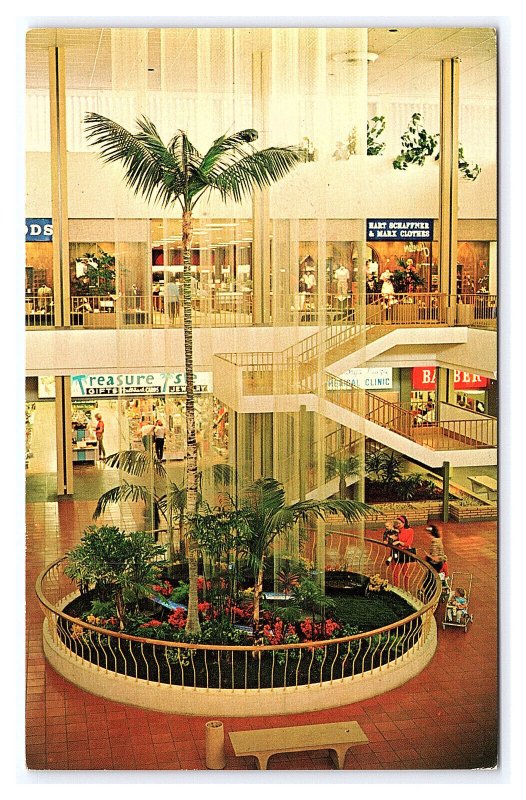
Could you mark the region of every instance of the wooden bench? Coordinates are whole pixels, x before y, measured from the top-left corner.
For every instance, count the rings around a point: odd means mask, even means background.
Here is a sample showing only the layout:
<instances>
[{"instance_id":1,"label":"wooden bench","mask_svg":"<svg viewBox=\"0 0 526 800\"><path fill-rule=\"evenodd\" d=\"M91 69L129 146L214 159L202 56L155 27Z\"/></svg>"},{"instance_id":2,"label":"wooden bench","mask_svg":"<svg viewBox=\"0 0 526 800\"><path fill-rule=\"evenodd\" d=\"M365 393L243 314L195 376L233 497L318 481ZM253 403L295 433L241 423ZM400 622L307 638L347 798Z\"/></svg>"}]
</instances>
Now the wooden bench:
<instances>
[{"instance_id":1,"label":"wooden bench","mask_svg":"<svg viewBox=\"0 0 526 800\"><path fill-rule=\"evenodd\" d=\"M470 480L472 486L472 490L477 494L486 493L489 500L495 500L497 497L497 480L494 479L488 476L468 476L468 480Z\"/></svg>"},{"instance_id":2,"label":"wooden bench","mask_svg":"<svg viewBox=\"0 0 526 800\"><path fill-rule=\"evenodd\" d=\"M230 732L229 736L236 756L254 756L257 760L259 770L266 770L269 756L280 753L310 751L327 749L337 769L343 769L346 755L351 746L368 743L368 738L356 721L345 722L339 722L287 727Z\"/></svg>"}]
</instances>

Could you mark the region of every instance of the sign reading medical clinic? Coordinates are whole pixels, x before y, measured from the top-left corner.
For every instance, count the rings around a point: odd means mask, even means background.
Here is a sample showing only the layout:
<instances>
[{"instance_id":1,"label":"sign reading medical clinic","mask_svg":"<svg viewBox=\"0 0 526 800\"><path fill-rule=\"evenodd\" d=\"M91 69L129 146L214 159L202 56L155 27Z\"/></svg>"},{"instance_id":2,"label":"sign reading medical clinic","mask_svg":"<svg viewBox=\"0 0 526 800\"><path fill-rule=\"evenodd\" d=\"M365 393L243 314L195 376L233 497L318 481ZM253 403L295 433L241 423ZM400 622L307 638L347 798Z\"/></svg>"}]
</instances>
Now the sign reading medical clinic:
<instances>
[{"instance_id":1,"label":"sign reading medical clinic","mask_svg":"<svg viewBox=\"0 0 526 800\"><path fill-rule=\"evenodd\" d=\"M423 390L432 391L436 389L436 367L414 367L412 370L412 388L415 390ZM458 370L454 370L454 389L475 390L486 388L490 380L483 376Z\"/></svg>"},{"instance_id":2,"label":"sign reading medical clinic","mask_svg":"<svg viewBox=\"0 0 526 800\"><path fill-rule=\"evenodd\" d=\"M341 375L340 378L359 388L368 390L375 389L392 389L392 367L378 367L376 368L356 368L348 370ZM340 388L340 386L331 387L329 384L329 388Z\"/></svg>"},{"instance_id":3,"label":"sign reading medical clinic","mask_svg":"<svg viewBox=\"0 0 526 800\"><path fill-rule=\"evenodd\" d=\"M159 372L130 374L120 373L71 375L71 398L107 397L177 394L186 394L186 382L184 372L164 373ZM212 389L212 372L196 372L194 376L194 390L196 394L210 393ZM54 379L50 377L39 377L38 396L42 399L55 397L55 388Z\"/></svg>"},{"instance_id":4,"label":"sign reading medical clinic","mask_svg":"<svg viewBox=\"0 0 526 800\"><path fill-rule=\"evenodd\" d=\"M25 227L25 242L51 242L53 238L53 227L51 218L26 218Z\"/></svg>"},{"instance_id":5,"label":"sign reading medical clinic","mask_svg":"<svg viewBox=\"0 0 526 800\"><path fill-rule=\"evenodd\" d=\"M366 237L367 241L383 240L390 241L408 241L412 240L429 241L433 241L433 219L395 219L373 218L367 220L367 230Z\"/></svg>"}]
</instances>

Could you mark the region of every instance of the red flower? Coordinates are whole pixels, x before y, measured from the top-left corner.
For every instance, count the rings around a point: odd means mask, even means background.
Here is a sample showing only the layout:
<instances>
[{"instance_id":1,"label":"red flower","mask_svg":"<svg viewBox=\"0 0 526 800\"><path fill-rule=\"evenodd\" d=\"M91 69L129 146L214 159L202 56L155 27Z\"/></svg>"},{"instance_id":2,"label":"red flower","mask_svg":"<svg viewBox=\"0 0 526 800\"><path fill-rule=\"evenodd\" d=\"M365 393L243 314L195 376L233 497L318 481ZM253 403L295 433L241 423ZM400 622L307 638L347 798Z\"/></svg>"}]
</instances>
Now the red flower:
<instances>
[{"instance_id":1,"label":"red flower","mask_svg":"<svg viewBox=\"0 0 526 800\"><path fill-rule=\"evenodd\" d=\"M185 626L187 617L187 613L185 609L181 608L177 608L168 616L168 623L175 627L180 629Z\"/></svg>"}]
</instances>

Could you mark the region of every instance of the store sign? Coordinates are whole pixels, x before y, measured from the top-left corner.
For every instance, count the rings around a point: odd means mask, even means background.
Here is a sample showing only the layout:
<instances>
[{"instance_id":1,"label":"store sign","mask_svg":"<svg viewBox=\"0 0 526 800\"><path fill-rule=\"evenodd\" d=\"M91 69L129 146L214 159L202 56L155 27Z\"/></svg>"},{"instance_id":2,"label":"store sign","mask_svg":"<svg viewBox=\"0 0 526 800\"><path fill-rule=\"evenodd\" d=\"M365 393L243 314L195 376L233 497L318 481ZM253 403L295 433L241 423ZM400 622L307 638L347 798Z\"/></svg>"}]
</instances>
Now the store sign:
<instances>
[{"instance_id":1,"label":"store sign","mask_svg":"<svg viewBox=\"0 0 526 800\"><path fill-rule=\"evenodd\" d=\"M366 237L367 241L385 240L388 241L406 241L410 240L433 241L433 219L393 219L375 218L373 219L367 219L367 233Z\"/></svg>"},{"instance_id":2,"label":"store sign","mask_svg":"<svg viewBox=\"0 0 526 800\"><path fill-rule=\"evenodd\" d=\"M432 391L436 389L436 367L414 367L412 370L412 388L415 390L423 390ZM454 389L473 390L478 390L488 387L489 379L483 376L466 372L459 370L454 370Z\"/></svg>"},{"instance_id":3,"label":"store sign","mask_svg":"<svg viewBox=\"0 0 526 800\"><path fill-rule=\"evenodd\" d=\"M51 242L53 237L53 227L51 218L26 218L25 231L25 242Z\"/></svg>"},{"instance_id":4,"label":"store sign","mask_svg":"<svg viewBox=\"0 0 526 800\"><path fill-rule=\"evenodd\" d=\"M186 384L184 372L166 373L152 373L131 374L117 373L106 374L76 375L71 376L71 394L72 398L135 396L177 394L182 395L186 394ZM199 394L212 392L212 372L196 372L194 376L194 393ZM39 398L55 398L55 388L54 379L49 377L39 378L38 394Z\"/></svg>"},{"instance_id":5,"label":"store sign","mask_svg":"<svg viewBox=\"0 0 526 800\"><path fill-rule=\"evenodd\" d=\"M368 390L377 389L392 389L393 382L392 377L392 367L379 367L377 368L355 368L348 370L341 375L340 378L351 383L355 387Z\"/></svg>"}]
</instances>

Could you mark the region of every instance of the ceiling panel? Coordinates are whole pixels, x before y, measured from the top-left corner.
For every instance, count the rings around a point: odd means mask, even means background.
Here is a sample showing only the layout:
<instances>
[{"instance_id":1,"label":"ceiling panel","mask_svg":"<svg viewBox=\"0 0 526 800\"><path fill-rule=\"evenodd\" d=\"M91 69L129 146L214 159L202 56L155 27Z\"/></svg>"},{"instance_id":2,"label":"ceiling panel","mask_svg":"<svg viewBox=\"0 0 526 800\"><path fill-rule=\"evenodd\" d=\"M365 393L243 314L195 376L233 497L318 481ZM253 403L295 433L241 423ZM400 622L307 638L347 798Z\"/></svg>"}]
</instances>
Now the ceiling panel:
<instances>
[{"instance_id":1,"label":"ceiling panel","mask_svg":"<svg viewBox=\"0 0 526 800\"><path fill-rule=\"evenodd\" d=\"M368 67L369 95L373 97L382 95L403 96L437 97L438 64L442 58L459 57L462 63L461 72L462 88L478 99L494 100L496 80L496 33L488 28L461 28L405 27L391 32L386 28L373 28L368 30L368 51L378 54L378 59ZM62 29L37 28L28 31L26 63L27 85L29 89L45 88L47 84L47 48L56 44L65 46L67 54L68 86L72 89L109 89L112 84L111 29L76 28ZM161 89L161 64L165 65L166 72L164 84L167 89L184 90L183 84L186 79L192 92L195 88L195 75L187 67L195 53L198 36L196 28L170 29L162 37L160 29L148 29L148 47L149 89ZM333 52L351 47L354 32L349 29L331 29L328 34L330 71L334 71ZM211 31L211 38L224 36L224 31ZM356 32L356 42L362 41L361 32ZM345 70L346 64L338 64L337 70ZM306 32L302 41L311 41ZM316 42L312 38L311 47L316 48ZM245 31L246 38L250 39L250 31Z\"/></svg>"}]
</instances>

